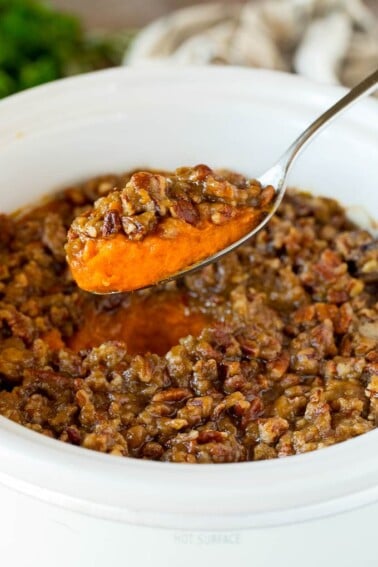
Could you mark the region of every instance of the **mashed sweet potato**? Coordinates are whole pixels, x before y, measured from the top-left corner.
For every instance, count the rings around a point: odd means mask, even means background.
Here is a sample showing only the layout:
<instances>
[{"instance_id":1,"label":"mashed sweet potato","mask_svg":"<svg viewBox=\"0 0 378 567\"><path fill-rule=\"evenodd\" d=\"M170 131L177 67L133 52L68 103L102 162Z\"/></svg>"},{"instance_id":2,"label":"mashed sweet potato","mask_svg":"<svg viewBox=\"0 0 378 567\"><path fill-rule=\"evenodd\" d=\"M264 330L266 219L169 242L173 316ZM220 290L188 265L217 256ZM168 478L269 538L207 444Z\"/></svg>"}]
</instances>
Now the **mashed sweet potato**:
<instances>
[{"instance_id":1,"label":"mashed sweet potato","mask_svg":"<svg viewBox=\"0 0 378 567\"><path fill-rule=\"evenodd\" d=\"M262 188L257 181L249 182L239 177L234 183L202 164L194 168L180 168L173 174L142 172L135 173L123 189L115 189L97 201L91 211L86 211L73 221L70 231L66 248L68 261L74 278L80 288L97 293L120 292L131 291L149 286L166 279L195 264L238 240L260 222L267 212L274 197L273 187Z\"/></svg>"}]
</instances>

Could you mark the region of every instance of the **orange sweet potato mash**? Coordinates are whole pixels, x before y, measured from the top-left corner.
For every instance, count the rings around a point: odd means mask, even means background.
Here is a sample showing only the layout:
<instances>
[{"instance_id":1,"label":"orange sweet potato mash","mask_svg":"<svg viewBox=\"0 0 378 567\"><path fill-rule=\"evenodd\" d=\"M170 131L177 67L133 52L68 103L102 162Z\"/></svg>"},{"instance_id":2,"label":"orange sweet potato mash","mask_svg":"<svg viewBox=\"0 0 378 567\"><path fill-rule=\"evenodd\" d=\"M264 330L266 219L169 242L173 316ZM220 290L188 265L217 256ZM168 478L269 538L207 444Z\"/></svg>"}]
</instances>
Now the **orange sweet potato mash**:
<instances>
[{"instance_id":1,"label":"orange sweet potato mash","mask_svg":"<svg viewBox=\"0 0 378 567\"><path fill-rule=\"evenodd\" d=\"M126 304L122 304L112 311L97 309L91 303L85 308L83 322L79 329L68 341L70 348L77 352L99 346L107 341L123 341L127 346L128 353L134 355L152 352L160 355L164 355L185 336L190 335L197 336L211 321L211 317L191 308L185 300L185 295L176 291L165 291L152 296L142 297L135 294L131 296Z\"/></svg>"},{"instance_id":2,"label":"orange sweet potato mash","mask_svg":"<svg viewBox=\"0 0 378 567\"><path fill-rule=\"evenodd\" d=\"M81 247L68 247L68 260L73 276L79 287L85 290L98 293L119 292L127 292L146 287L165 279L211 255L239 239L255 225L258 215L253 208L245 208L232 219L220 226L204 220L195 227L180 219L166 218L158 232L149 234L142 240L136 241L130 240L123 234L118 234L111 238L87 239ZM174 236L169 237L163 236L166 229Z\"/></svg>"},{"instance_id":3,"label":"orange sweet potato mash","mask_svg":"<svg viewBox=\"0 0 378 567\"><path fill-rule=\"evenodd\" d=\"M128 292L147 287L168 279L228 246L246 234L264 218L275 195L273 187L262 187L258 181L245 179L240 176L216 172L203 164L192 168L179 168L173 173L135 172L123 188L113 189L94 203L93 209L85 211L75 219L68 234L67 257L73 276L80 288L95 293Z\"/></svg>"}]
</instances>

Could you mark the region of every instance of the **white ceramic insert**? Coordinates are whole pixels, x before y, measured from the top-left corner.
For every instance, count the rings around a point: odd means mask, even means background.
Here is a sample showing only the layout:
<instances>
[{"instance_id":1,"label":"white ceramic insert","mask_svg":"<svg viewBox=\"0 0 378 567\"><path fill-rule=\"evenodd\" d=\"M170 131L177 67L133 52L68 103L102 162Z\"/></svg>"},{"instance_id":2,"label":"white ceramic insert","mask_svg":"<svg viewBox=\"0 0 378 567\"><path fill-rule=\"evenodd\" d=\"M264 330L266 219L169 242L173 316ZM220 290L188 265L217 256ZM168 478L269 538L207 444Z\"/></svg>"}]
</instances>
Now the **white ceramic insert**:
<instances>
[{"instance_id":1,"label":"white ceramic insert","mask_svg":"<svg viewBox=\"0 0 378 567\"><path fill-rule=\"evenodd\" d=\"M328 557L326 565L377 565L373 528L378 516L378 430L341 444L309 454L265 462L199 466L149 462L104 455L54 441L0 418L0 535L0 557L7 557L6 566L64 566L131 565L194 565L216 561L222 567L238 560L239 565L311 567ZM34 201L54 189L90 176L142 166L168 168L199 163L232 168L253 176L263 172L305 126L343 93L343 88L316 85L297 77L280 73L232 68L187 68L171 69L157 67L142 69L116 69L53 83L0 102L0 212L7 212ZM363 206L372 217L378 218L378 102L368 99L358 104L325 132L309 147L293 169L291 183L324 195L334 196L356 212Z\"/></svg>"}]
</instances>

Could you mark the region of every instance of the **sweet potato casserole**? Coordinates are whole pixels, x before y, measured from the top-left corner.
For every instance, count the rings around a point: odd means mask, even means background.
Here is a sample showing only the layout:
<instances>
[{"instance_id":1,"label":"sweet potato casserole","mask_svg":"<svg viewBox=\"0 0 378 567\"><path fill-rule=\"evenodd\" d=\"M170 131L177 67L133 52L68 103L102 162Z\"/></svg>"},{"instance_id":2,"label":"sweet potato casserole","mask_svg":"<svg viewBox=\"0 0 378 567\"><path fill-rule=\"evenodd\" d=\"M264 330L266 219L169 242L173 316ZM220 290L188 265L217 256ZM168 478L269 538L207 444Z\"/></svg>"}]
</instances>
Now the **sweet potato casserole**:
<instances>
[{"instance_id":1,"label":"sweet potato casserole","mask_svg":"<svg viewBox=\"0 0 378 567\"><path fill-rule=\"evenodd\" d=\"M339 203L291 190L268 226L248 243L223 259L183 279L131 294L95 295L80 290L73 279L65 257L66 234L75 217L94 221L82 223L89 239L97 237L97 230L112 240L122 230L138 243L158 225L158 206L167 206L173 218L183 216L186 223L196 223L201 215L221 224L224 215L231 218L237 202L216 195L204 206L161 202L166 196L121 215L88 217L89 208L102 196L108 204L114 189L130 188L131 174L103 176L59 192L47 203L16 215L0 215L0 414L35 431L69 443L115 455L186 463L217 463L260 460L297 454L328 446L372 430L378 425L378 244L370 233L351 224ZM244 193L247 181L237 174L222 172L223 178ZM262 188L251 188L260 200Z\"/></svg>"},{"instance_id":2,"label":"sweet potato casserole","mask_svg":"<svg viewBox=\"0 0 378 567\"><path fill-rule=\"evenodd\" d=\"M68 234L67 259L75 280L83 290L102 293L134 291L167 279L232 244L250 231L266 217L275 198L275 191L272 186L262 187L257 180L250 181L239 175L221 175L203 164L192 168L179 168L172 174L153 172L136 172L122 189L115 188L95 202L93 208L74 219Z\"/></svg>"}]
</instances>

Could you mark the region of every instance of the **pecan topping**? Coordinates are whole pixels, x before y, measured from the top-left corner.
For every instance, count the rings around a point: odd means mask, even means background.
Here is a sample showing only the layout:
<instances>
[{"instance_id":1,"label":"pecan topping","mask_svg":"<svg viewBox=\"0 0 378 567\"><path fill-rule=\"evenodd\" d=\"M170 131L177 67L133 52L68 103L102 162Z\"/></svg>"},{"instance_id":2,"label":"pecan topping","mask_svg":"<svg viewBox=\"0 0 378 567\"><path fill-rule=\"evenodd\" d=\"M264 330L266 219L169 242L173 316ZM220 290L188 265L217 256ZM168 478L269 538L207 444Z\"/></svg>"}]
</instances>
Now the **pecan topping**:
<instances>
[{"instance_id":1,"label":"pecan topping","mask_svg":"<svg viewBox=\"0 0 378 567\"><path fill-rule=\"evenodd\" d=\"M118 212L112 210L105 213L103 225L102 230L102 236L106 237L120 232L122 226L120 217Z\"/></svg>"}]
</instances>

